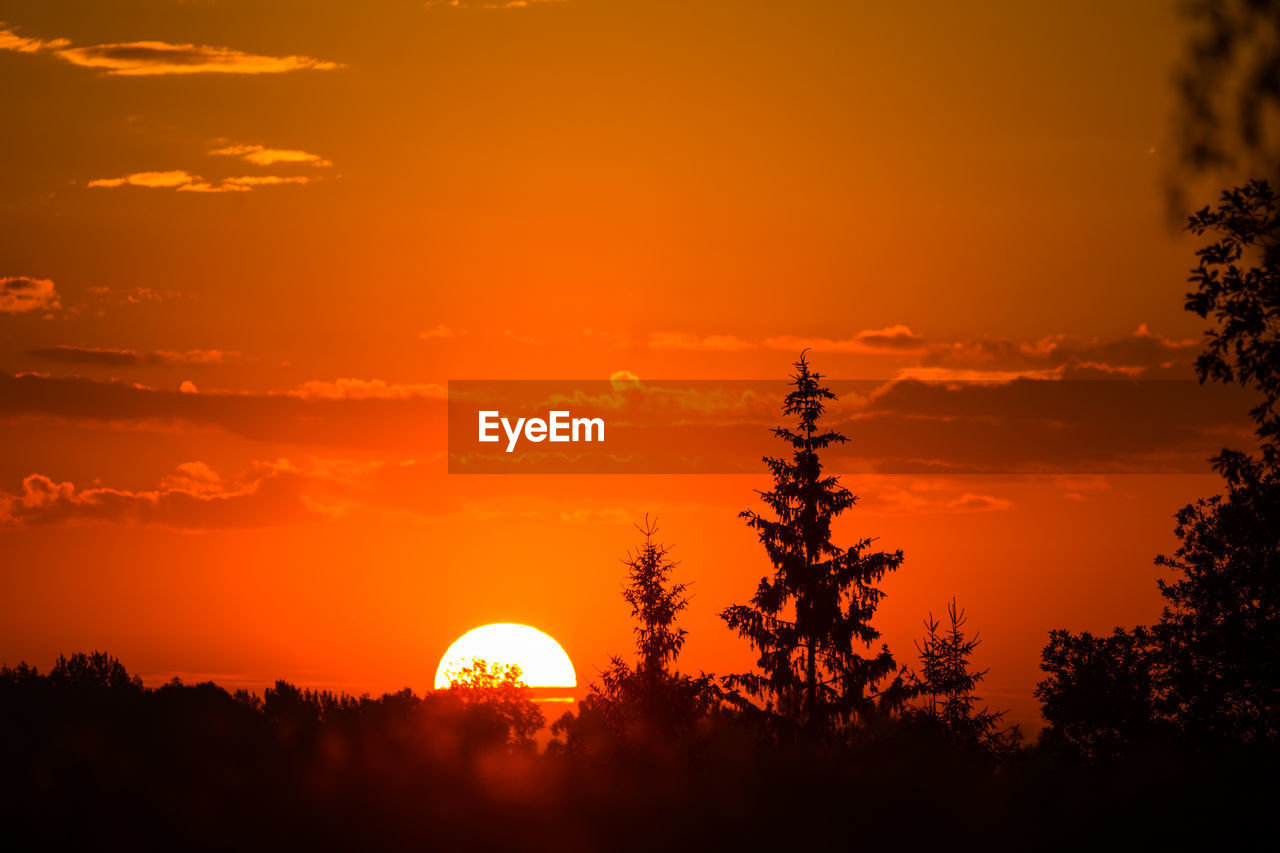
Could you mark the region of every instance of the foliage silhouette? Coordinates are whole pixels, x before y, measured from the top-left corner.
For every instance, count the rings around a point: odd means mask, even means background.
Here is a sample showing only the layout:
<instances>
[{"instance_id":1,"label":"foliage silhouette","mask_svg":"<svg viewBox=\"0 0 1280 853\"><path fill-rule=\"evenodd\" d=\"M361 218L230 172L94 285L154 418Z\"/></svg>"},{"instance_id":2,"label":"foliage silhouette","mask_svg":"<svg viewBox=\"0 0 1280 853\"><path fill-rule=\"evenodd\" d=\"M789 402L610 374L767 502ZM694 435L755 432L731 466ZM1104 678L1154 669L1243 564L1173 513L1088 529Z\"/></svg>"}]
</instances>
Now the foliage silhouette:
<instances>
[{"instance_id":1,"label":"foliage silhouette","mask_svg":"<svg viewBox=\"0 0 1280 853\"><path fill-rule=\"evenodd\" d=\"M1224 494L1198 500L1177 512L1175 532L1181 543L1172 556L1158 556L1156 564L1173 572L1173 579L1157 581L1167 605L1154 628L1118 629L1106 640L1054 631L1041 663L1048 676L1037 689L1049 727L1043 737L1072 746L1091 758L1112 757L1135 745L1161 739L1182 749L1203 750L1245 745L1268 749L1280 742L1280 423L1280 237L1274 193L1266 181L1255 181L1224 193L1216 209L1205 208L1189 219L1190 232L1215 239L1197 252L1199 263L1189 279L1197 288L1186 296L1186 309L1214 321L1196 368L1201 380L1240 384L1258 393L1261 400L1251 411L1261 455L1226 448L1211 461L1226 483Z\"/></svg>"},{"instance_id":2,"label":"foliage silhouette","mask_svg":"<svg viewBox=\"0 0 1280 853\"><path fill-rule=\"evenodd\" d=\"M1280 137L1276 120L1280 113L1280 0L1190 0L1183 5L1191 32L1177 77L1180 106L1177 116L1179 167L1192 176L1213 176L1233 181L1246 174L1274 180L1280 159ZM1186 187L1174 187L1174 203L1178 205Z\"/></svg>"},{"instance_id":3,"label":"foliage silhouette","mask_svg":"<svg viewBox=\"0 0 1280 853\"><path fill-rule=\"evenodd\" d=\"M1091 761L1115 760L1133 745L1164 739L1156 705L1155 643L1149 631L1141 626L1130 632L1118 627L1110 636L1096 637L1086 631L1078 635L1062 630L1051 631L1049 644L1043 649L1041 669L1048 675L1035 690L1047 726L1040 740L1052 748L1068 749Z\"/></svg>"},{"instance_id":4,"label":"foliage silhouette","mask_svg":"<svg viewBox=\"0 0 1280 853\"><path fill-rule=\"evenodd\" d=\"M974 692L989 670L976 671L971 668L970 658L981 641L979 635L966 636L963 629L968 617L953 599L947 606L948 625L944 630L932 613L924 620L925 636L916 644L920 663L920 673L909 673L906 679L906 690L924 701L907 712L940 727L951 741L961 748L977 748L998 756L1010 755L1016 748L1021 735L1017 726L1002 728L1000 723L1007 712L993 712L986 708L979 710L976 705L982 699Z\"/></svg>"},{"instance_id":5,"label":"foliage silhouette","mask_svg":"<svg viewBox=\"0 0 1280 853\"><path fill-rule=\"evenodd\" d=\"M677 625L677 617L688 606L687 583L671 582L671 574L677 564L669 558L669 547L654 540L659 530L646 514L644 526L636 526L644 538L641 546L624 557L629 583L622 593L636 622L636 660L634 667L615 655L579 707L577 715L566 713L552 726L558 747L575 751L627 748L662 749L692 734L699 722L720 703L721 695L712 676L702 673L692 677L673 670L687 633Z\"/></svg>"},{"instance_id":6,"label":"foliage silhouette","mask_svg":"<svg viewBox=\"0 0 1280 853\"><path fill-rule=\"evenodd\" d=\"M722 710L701 719L698 735L656 762L647 750L533 753L509 746L510 734L493 710L444 689L419 696L408 689L374 698L311 691L277 681L267 701L245 701L210 683L143 688L115 662L83 671L117 673L107 678L56 679L25 665L0 668L0 824L6 849L379 850L526 850L833 849L848 845L851 826L866 844L903 846L903 826L910 826L911 846L972 840L999 847L1070 846L1099 842L1098 826L1139 832L1144 845L1201 837L1222 844L1266 821L1278 787L1272 768L1214 752L1187 764L1147 761L1104 772L1061 761L1059 754L1035 749L999 765L954 745L936 729L881 714L849 741L779 743L754 715ZM1151 821L1150 814L1178 813L1178 821Z\"/></svg>"},{"instance_id":7,"label":"foliage silhouette","mask_svg":"<svg viewBox=\"0 0 1280 853\"><path fill-rule=\"evenodd\" d=\"M819 452L846 437L820 425L828 401L837 399L801 353L782 412L797 419L796 428L778 427L773 433L791 446L791 458L764 458L774 478L774 489L758 493L775 518L770 518L749 510L740 514L758 536L774 566L774 576L762 578L750 604L731 606L721 613L728 625L757 649L760 672L729 676L725 683L741 699L740 691L765 702L764 710L774 721L820 735L842 728L875 712L876 685L898 669L886 645L868 658L857 651L860 646L870 648L880 634L870 623L883 594L877 585L886 572L899 568L903 552L868 552L874 539L863 539L845 550L832 543L832 521L855 505L856 497L833 476L824 474Z\"/></svg>"},{"instance_id":8,"label":"foliage silhouette","mask_svg":"<svg viewBox=\"0 0 1280 853\"><path fill-rule=\"evenodd\" d=\"M465 703L490 711L507 731L510 744L526 749L534 747L534 737L545 724L544 714L533 700L531 690L523 680L521 668L517 665L490 664L482 659L473 659L471 664L450 675L450 693L461 698Z\"/></svg>"}]
</instances>

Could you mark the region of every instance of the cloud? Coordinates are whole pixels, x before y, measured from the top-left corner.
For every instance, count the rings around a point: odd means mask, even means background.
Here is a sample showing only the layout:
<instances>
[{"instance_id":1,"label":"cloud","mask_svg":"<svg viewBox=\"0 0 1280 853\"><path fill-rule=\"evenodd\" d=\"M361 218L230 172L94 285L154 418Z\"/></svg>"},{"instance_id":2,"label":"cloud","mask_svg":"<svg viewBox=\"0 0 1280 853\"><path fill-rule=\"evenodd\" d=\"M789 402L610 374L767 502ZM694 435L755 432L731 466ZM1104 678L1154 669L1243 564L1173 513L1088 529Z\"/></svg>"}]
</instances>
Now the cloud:
<instances>
[{"instance_id":1,"label":"cloud","mask_svg":"<svg viewBox=\"0 0 1280 853\"><path fill-rule=\"evenodd\" d=\"M0 23L0 50L6 50L23 53L34 53L44 51L51 51L68 47L71 43L66 39L41 40L23 37Z\"/></svg>"},{"instance_id":2,"label":"cloud","mask_svg":"<svg viewBox=\"0 0 1280 853\"><path fill-rule=\"evenodd\" d=\"M849 338L839 339L812 337L783 336L766 339L763 344L766 348L792 352L810 349L816 352L839 353L882 353L887 352L906 353L923 352L926 347L926 342L905 325L896 325L882 329L864 330Z\"/></svg>"},{"instance_id":3,"label":"cloud","mask_svg":"<svg viewBox=\"0 0 1280 853\"><path fill-rule=\"evenodd\" d=\"M124 186L133 186L149 188L177 188L191 183L199 179L182 170L172 170L168 171L149 171L134 173L120 178L100 179L91 180L87 185L92 188L112 188Z\"/></svg>"},{"instance_id":4,"label":"cloud","mask_svg":"<svg viewBox=\"0 0 1280 853\"><path fill-rule=\"evenodd\" d=\"M558 517L561 522L573 524L617 524L632 523L634 519L633 513L621 508L593 509L578 508L572 511L561 511Z\"/></svg>"},{"instance_id":5,"label":"cloud","mask_svg":"<svg viewBox=\"0 0 1280 853\"><path fill-rule=\"evenodd\" d=\"M0 28L0 49L30 54L47 53L73 65L102 71L113 76L145 76L211 73L236 74L256 74L279 73L301 70L332 70L344 67L340 64L299 55L277 56L257 55L227 47L142 41L73 47L68 39L60 38L42 40L20 36L11 28Z\"/></svg>"},{"instance_id":6,"label":"cloud","mask_svg":"<svg viewBox=\"0 0 1280 853\"><path fill-rule=\"evenodd\" d=\"M833 471L912 474L1003 473L1107 473L1204 472L1207 459L1224 446L1250 446L1247 392L1228 386L1201 386L1194 381L1076 381L1059 379L989 383L852 380L831 383L840 399L830 407L830 425L850 438L848 444L832 448L829 463ZM236 393L191 385L180 391L175 377L162 389L84 378L0 374L0 420L75 423L91 429L170 431L215 428L249 440L298 447L347 448L414 456L440 451L455 428L474 435L475 415L466 405L449 407L443 384L348 378L312 382L272 392ZM611 443L596 457L582 450L573 464L584 470L616 470L616 464L631 465L631 470L731 472L754 470L761 455L777 451L769 429L780 422L779 404L786 389L785 382L639 382L620 372L617 379L555 388L517 383L476 390L472 403L496 401L490 408L526 413L568 408L577 416L608 417Z\"/></svg>"},{"instance_id":7,"label":"cloud","mask_svg":"<svg viewBox=\"0 0 1280 853\"><path fill-rule=\"evenodd\" d=\"M436 326L428 330L419 333L418 338L421 340L427 340L437 338L448 338L457 336L461 333L443 324L437 324Z\"/></svg>"},{"instance_id":8,"label":"cloud","mask_svg":"<svg viewBox=\"0 0 1280 853\"><path fill-rule=\"evenodd\" d=\"M991 495L966 492L952 498L947 492L953 493L958 480L916 479L906 486L894 484L882 485L873 480L863 482L860 487L861 497L867 501L867 506L895 513L918 514L922 513L935 514L967 513L1005 511L1013 507L1012 501Z\"/></svg>"},{"instance_id":9,"label":"cloud","mask_svg":"<svg viewBox=\"0 0 1280 853\"><path fill-rule=\"evenodd\" d=\"M924 379L966 378L1058 375L1068 378L1103 378L1107 376L1152 377L1190 377L1192 364L1201 344L1198 340L1175 340L1152 332L1144 322L1129 336L1109 341L1058 334L1031 341L994 337L932 345L918 368L911 368L909 375Z\"/></svg>"},{"instance_id":10,"label":"cloud","mask_svg":"<svg viewBox=\"0 0 1280 853\"><path fill-rule=\"evenodd\" d=\"M298 55L280 56L256 55L230 48L189 44L171 44L153 41L123 43L63 48L53 51L56 56L74 65L100 70L115 76L144 76L209 73L254 74L279 73L301 70L332 70L343 67L339 64Z\"/></svg>"},{"instance_id":11,"label":"cloud","mask_svg":"<svg viewBox=\"0 0 1280 853\"><path fill-rule=\"evenodd\" d=\"M56 346L26 350L27 354L41 359L63 363L89 364L114 367L125 366L204 365L211 364L220 364L239 355L233 351L195 349L184 351L160 351L140 352L135 350L55 345Z\"/></svg>"},{"instance_id":12,"label":"cloud","mask_svg":"<svg viewBox=\"0 0 1280 853\"><path fill-rule=\"evenodd\" d=\"M424 4L425 8L444 7L458 9L477 9L488 10L523 9L540 3L563 2L565 0L426 0Z\"/></svg>"},{"instance_id":13,"label":"cloud","mask_svg":"<svg viewBox=\"0 0 1280 853\"><path fill-rule=\"evenodd\" d=\"M256 187L291 184L301 185L311 183L319 179L306 176L272 176L244 176L224 178L216 182L205 181L201 179L188 185L176 188L180 191L186 191L210 193L235 192L247 192Z\"/></svg>"},{"instance_id":14,"label":"cloud","mask_svg":"<svg viewBox=\"0 0 1280 853\"><path fill-rule=\"evenodd\" d=\"M181 192L216 193L248 192L258 187L290 184L303 185L322 179L313 175L244 175L209 179L185 170L158 170L138 172L119 177L93 179L86 184L91 188L139 187L153 189L169 189ZM255 165L268 166L279 164L305 165L320 168L331 168L333 163L319 156L302 150L267 148L261 145L235 144L211 150L210 156L232 156Z\"/></svg>"},{"instance_id":15,"label":"cloud","mask_svg":"<svg viewBox=\"0 0 1280 853\"><path fill-rule=\"evenodd\" d=\"M113 291L109 286L92 286L86 289L98 304L112 303L117 304L137 304L170 300L184 299L184 294L174 290L157 291L151 288L136 286L130 289Z\"/></svg>"},{"instance_id":16,"label":"cloud","mask_svg":"<svg viewBox=\"0 0 1280 853\"><path fill-rule=\"evenodd\" d=\"M302 70L332 70L344 67L340 64L299 55L273 56L252 54L229 47L145 41L103 44L75 47L66 39L58 38L47 40L34 39L18 35L12 28L0 29L0 49L26 53L47 53L73 65L101 71L113 76L143 76L199 74L203 73L248 74L281 73Z\"/></svg>"},{"instance_id":17,"label":"cloud","mask_svg":"<svg viewBox=\"0 0 1280 853\"><path fill-rule=\"evenodd\" d=\"M756 344L731 335L711 335L703 337L688 333L676 332L658 332L650 335L647 344L651 349L717 351L722 352L734 352L758 348Z\"/></svg>"},{"instance_id":18,"label":"cloud","mask_svg":"<svg viewBox=\"0 0 1280 853\"><path fill-rule=\"evenodd\" d=\"M267 148L256 144L235 144L209 151L211 156L231 156L259 166L268 166L278 163L303 164L322 168L333 166L332 162L318 155L300 150Z\"/></svg>"},{"instance_id":19,"label":"cloud","mask_svg":"<svg viewBox=\"0 0 1280 853\"><path fill-rule=\"evenodd\" d=\"M0 492L0 526L30 526L77 522L88 522L161 525L187 530L250 528L302 522L317 514L302 493L306 477L283 468L261 466L247 482L227 483L204 462L185 463L152 490L140 491L102 487L79 489L71 482L60 482L39 473L24 477L20 493Z\"/></svg>"},{"instance_id":20,"label":"cloud","mask_svg":"<svg viewBox=\"0 0 1280 853\"><path fill-rule=\"evenodd\" d=\"M993 496L969 493L965 494L947 503L946 508L953 511L979 512L990 511L1001 511L1008 510L1012 505L1011 501Z\"/></svg>"},{"instance_id":21,"label":"cloud","mask_svg":"<svg viewBox=\"0 0 1280 853\"><path fill-rule=\"evenodd\" d=\"M33 374L8 375L0 372L0 419L43 419L81 424L93 428L165 431L212 427L251 440L311 447L336 447L404 451L415 456L438 451L445 440L445 389L439 385L399 385L379 380L347 380L307 383L298 388L270 393L239 393L202 389L193 394L194 382L186 391L152 388L121 381L96 381L81 377L56 377Z\"/></svg>"},{"instance_id":22,"label":"cloud","mask_svg":"<svg viewBox=\"0 0 1280 853\"><path fill-rule=\"evenodd\" d=\"M996 337L942 341L929 340L902 323L881 328L863 330L847 337L831 337L787 335L768 337L759 342L730 335L702 335L670 331L651 334L645 344L652 349L703 351L743 351L762 348L794 354L806 349L834 355L873 355L897 357L904 366L896 371L897 377L927 380L1006 381L1016 378L1188 378L1201 341L1172 339L1151 331L1144 323L1131 334L1113 341L1056 334L1032 340Z\"/></svg>"},{"instance_id":23,"label":"cloud","mask_svg":"<svg viewBox=\"0 0 1280 853\"><path fill-rule=\"evenodd\" d=\"M55 310L61 307L54 283L47 279L35 279L23 276L0 277L0 313L18 314L36 310Z\"/></svg>"},{"instance_id":24,"label":"cloud","mask_svg":"<svg viewBox=\"0 0 1280 853\"><path fill-rule=\"evenodd\" d=\"M832 408L836 426L850 441L837 452L875 470L897 473L940 472L999 473L1198 472L1206 469L1205 461L1224 444L1249 443L1246 395L1231 386L1202 386L1194 381L1098 381L1079 379L1019 379L999 382L925 382L913 379L895 381L869 394L848 395Z\"/></svg>"},{"instance_id":25,"label":"cloud","mask_svg":"<svg viewBox=\"0 0 1280 853\"><path fill-rule=\"evenodd\" d=\"M228 192L247 192L257 187L290 184L307 184L319 179L311 176L240 176L209 180L182 170L140 172L117 178L95 179L88 183L89 188L116 188L129 186L156 189L170 189L181 192L219 193Z\"/></svg>"},{"instance_id":26,"label":"cloud","mask_svg":"<svg viewBox=\"0 0 1280 853\"><path fill-rule=\"evenodd\" d=\"M388 383L382 380L366 380L346 378L341 378L334 381L309 381L285 394L306 399L346 400L431 398L442 399L447 397L447 388L438 384L400 384Z\"/></svg>"}]
</instances>

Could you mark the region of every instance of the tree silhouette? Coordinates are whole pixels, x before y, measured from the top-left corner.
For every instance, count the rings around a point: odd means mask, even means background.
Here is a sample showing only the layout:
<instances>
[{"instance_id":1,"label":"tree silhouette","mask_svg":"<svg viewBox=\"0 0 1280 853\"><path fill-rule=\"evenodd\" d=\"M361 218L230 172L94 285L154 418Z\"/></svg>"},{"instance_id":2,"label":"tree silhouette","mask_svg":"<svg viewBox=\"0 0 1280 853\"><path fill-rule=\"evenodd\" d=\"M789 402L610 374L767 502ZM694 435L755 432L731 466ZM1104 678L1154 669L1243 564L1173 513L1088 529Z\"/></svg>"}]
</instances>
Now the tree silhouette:
<instances>
[{"instance_id":1,"label":"tree silhouette","mask_svg":"<svg viewBox=\"0 0 1280 853\"><path fill-rule=\"evenodd\" d=\"M670 574L677 564L668 558L669 548L653 540L657 532L656 522L650 522L646 514L644 527L636 526L644 537L644 544L637 550L628 554L623 560L629 571L630 586L621 593L632 609L631 614L637 621L636 627L638 660L635 672L653 681L660 681L668 675L668 665L674 663L684 643L687 631L676 626L676 617L688 606L687 583L671 583Z\"/></svg>"},{"instance_id":2,"label":"tree silhouette","mask_svg":"<svg viewBox=\"0 0 1280 853\"><path fill-rule=\"evenodd\" d=\"M1280 742L1280 414L1280 227L1276 196L1266 181L1255 181L1224 193L1216 208L1205 208L1190 218L1188 229L1198 236L1211 235L1216 239L1198 251L1199 264L1189 278L1197 288L1186 297L1186 309L1214 321L1196 366L1200 380L1240 384L1261 396L1251 411L1261 454L1225 449L1211 461L1225 481L1225 493L1191 503L1178 511L1175 532L1181 543L1173 555L1155 559L1174 576L1158 583L1167 605L1154 629L1118 630L1106 641L1054 631L1041 666L1049 676L1037 689L1052 736L1071 742L1090 753L1117 752L1121 742L1156 731L1176 733L1182 745L1210 747L1223 741L1254 744Z\"/></svg>"},{"instance_id":3,"label":"tree silhouette","mask_svg":"<svg viewBox=\"0 0 1280 853\"><path fill-rule=\"evenodd\" d=\"M1130 632L1118 627L1110 636L1096 637L1087 632L1077 634L1055 629L1042 653L1041 669L1047 674L1035 689L1047 727L1041 735L1042 742L1066 748L1091 761L1114 759L1133 745L1157 739L1162 732L1156 704L1158 676L1155 671L1156 649L1150 631L1140 626Z\"/></svg>"},{"instance_id":4,"label":"tree silhouette","mask_svg":"<svg viewBox=\"0 0 1280 853\"><path fill-rule=\"evenodd\" d=\"M639 744L669 743L689 732L700 718L719 703L720 696L711 675L685 675L673 670L687 633L675 623L688 604L687 583L672 582L671 575L677 563L669 558L669 547L656 541L658 527L646 515L644 525L636 527L644 537L642 545L624 557L629 583L622 593L636 622L636 661L634 667L615 655L597 682L593 682L576 719L568 713L553 725L553 732L564 737L564 744L577 749L585 748L584 741L600 735L590 729L603 727L613 737Z\"/></svg>"},{"instance_id":5,"label":"tree silhouette","mask_svg":"<svg viewBox=\"0 0 1280 853\"><path fill-rule=\"evenodd\" d=\"M473 659L469 665L449 674L450 680L449 692L469 705L484 709L494 714L505 726L511 745L526 749L534 746L534 736L545 724L544 715L532 698L531 690L523 680L521 668L517 665L490 664L482 659Z\"/></svg>"},{"instance_id":6,"label":"tree silhouette","mask_svg":"<svg viewBox=\"0 0 1280 853\"><path fill-rule=\"evenodd\" d=\"M859 654L858 647L870 648L880 634L870 623L882 594L876 583L902 563L902 552L868 552L872 539L863 539L846 549L834 545L831 536L832 521L854 505L857 498L833 476L824 474L819 452L847 438L820 425L827 401L837 399L801 353L782 412L797 419L796 427L776 427L773 433L792 447L790 459L765 457L774 480L774 489L757 493L774 515L773 519L749 510L740 514L758 536L775 568L772 577L763 577L749 605L729 606L720 616L758 650L760 672L729 676L725 683L732 689L765 701L765 712L813 733L827 732L873 711L875 686L897 668L886 645L869 657Z\"/></svg>"},{"instance_id":7,"label":"tree silhouette","mask_svg":"<svg viewBox=\"0 0 1280 853\"><path fill-rule=\"evenodd\" d=\"M50 682L54 687L86 691L106 690L141 691L142 681L135 675L131 675L118 659L104 652L76 653L69 657L59 656L48 676Z\"/></svg>"},{"instance_id":8,"label":"tree silhouette","mask_svg":"<svg viewBox=\"0 0 1280 853\"><path fill-rule=\"evenodd\" d=\"M976 707L981 698L974 692L989 670L974 671L970 665L970 658L981 641L979 635L966 636L963 629L968 617L953 599L947 606L948 625L944 630L931 612L924 622L926 634L917 644L921 670L911 678L909 688L926 700L916 713L941 727L953 742L961 746L976 745L995 754L1006 754L1016 747L1020 734L1016 726L1002 729L1000 724L1006 712L993 712L986 708L980 710Z\"/></svg>"},{"instance_id":9,"label":"tree silhouette","mask_svg":"<svg viewBox=\"0 0 1280 853\"><path fill-rule=\"evenodd\" d=\"M1206 331L1206 350L1199 355L1196 366L1199 379L1238 384L1258 393L1262 400L1249 412L1256 425L1262 453L1261 463L1273 476L1280 463L1280 415L1276 408L1280 393L1280 201L1267 180L1254 180L1242 187L1226 191L1215 208L1205 207L1190 218L1188 230L1198 236L1211 235L1217 239L1196 252L1200 262L1189 278L1197 288L1186 296L1186 308L1201 318L1213 317L1214 325ZM1213 462L1230 484L1244 477L1258 478L1262 470L1247 470L1258 463L1240 451L1224 450Z\"/></svg>"},{"instance_id":10,"label":"tree silhouette","mask_svg":"<svg viewBox=\"0 0 1280 853\"><path fill-rule=\"evenodd\" d=\"M1191 218L1189 229L1197 235L1210 234L1217 238L1198 252L1199 264L1190 277L1197 290L1187 295L1187 308L1203 318L1212 317L1216 324L1207 332L1207 345L1196 365L1201 380L1240 384L1261 397L1250 413L1255 423L1260 455L1225 448L1212 462L1227 482L1224 494L1197 501L1178 511L1176 533L1181 543L1172 556L1160 556L1156 563L1174 571L1174 579L1159 582L1166 604L1157 632L1162 648L1166 687L1164 708L1191 738L1253 742L1280 741L1280 411L1280 220L1275 193L1264 180L1225 192L1216 208L1204 208Z\"/></svg>"}]
</instances>

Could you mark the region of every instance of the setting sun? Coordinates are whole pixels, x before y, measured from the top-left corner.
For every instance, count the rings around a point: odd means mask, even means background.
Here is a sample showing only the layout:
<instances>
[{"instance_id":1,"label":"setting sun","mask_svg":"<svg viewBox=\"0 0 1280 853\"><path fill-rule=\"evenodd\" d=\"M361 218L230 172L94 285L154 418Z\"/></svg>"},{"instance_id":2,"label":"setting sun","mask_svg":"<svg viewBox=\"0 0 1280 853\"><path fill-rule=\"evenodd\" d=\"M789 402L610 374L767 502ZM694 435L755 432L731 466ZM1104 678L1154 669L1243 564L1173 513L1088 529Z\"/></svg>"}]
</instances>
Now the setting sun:
<instances>
[{"instance_id":1,"label":"setting sun","mask_svg":"<svg viewBox=\"0 0 1280 853\"><path fill-rule=\"evenodd\" d=\"M576 687L576 675L570 659L558 643L548 635L530 626L511 623L496 623L472 629L452 644L441 659L435 676L434 685L436 689L449 688L450 676L471 665L474 660L481 660L491 665L499 664L505 666L516 665L520 667L523 681L531 687Z\"/></svg>"}]
</instances>

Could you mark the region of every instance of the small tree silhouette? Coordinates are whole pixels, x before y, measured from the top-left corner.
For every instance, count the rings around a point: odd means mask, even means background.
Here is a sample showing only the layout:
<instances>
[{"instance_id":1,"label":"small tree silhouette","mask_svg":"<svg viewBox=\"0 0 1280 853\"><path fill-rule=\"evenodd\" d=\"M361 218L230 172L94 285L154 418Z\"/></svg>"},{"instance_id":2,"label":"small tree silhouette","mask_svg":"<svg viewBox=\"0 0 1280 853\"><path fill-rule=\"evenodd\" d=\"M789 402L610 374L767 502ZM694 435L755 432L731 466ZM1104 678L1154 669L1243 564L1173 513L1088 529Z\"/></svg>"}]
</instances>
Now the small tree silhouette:
<instances>
[{"instance_id":1,"label":"small tree silhouette","mask_svg":"<svg viewBox=\"0 0 1280 853\"><path fill-rule=\"evenodd\" d=\"M924 621L926 634L917 644L921 671L910 679L909 690L925 698L924 705L915 712L942 727L953 741L962 746L977 745L991 753L1004 754L1015 748L1020 737L1018 726L1001 729L1000 724L1006 712L993 712L986 708L978 710L977 705L982 699L974 693L989 670L974 671L970 666L970 658L981 641L978 633L968 638L963 631L967 616L954 599L947 605L948 626L940 631L941 623L931 612Z\"/></svg>"},{"instance_id":2,"label":"small tree silhouette","mask_svg":"<svg viewBox=\"0 0 1280 853\"><path fill-rule=\"evenodd\" d=\"M48 676L50 684L63 689L141 691L142 683L138 676L130 674L118 659L106 653L96 651L91 653L77 653L70 656L59 656Z\"/></svg>"},{"instance_id":3,"label":"small tree silhouette","mask_svg":"<svg viewBox=\"0 0 1280 853\"><path fill-rule=\"evenodd\" d=\"M545 725L545 718L541 710L533 700L530 688L523 680L521 668L517 665L491 664L477 657L469 665L449 673L450 683L449 692L469 705L481 707L494 713L507 728L510 744L520 748L533 748L535 734Z\"/></svg>"},{"instance_id":4,"label":"small tree silhouette","mask_svg":"<svg viewBox=\"0 0 1280 853\"><path fill-rule=\"evenodd\" d=\"M862 539L846 550L833 544L831 536L832 521L854 505L857 499L835 476L825 475L819 452L847 438L820 425L827 401L837 399L801 353L782 412L797 419L796 428L778 427L773 433L791 446L791 458L764 458L774 478L774 489L758 493L775 517L769 518L749 510L740 514L756 532L774 566L773 576L762 578L750 604L731 606L721 613L727 623L758 650L760 672L727 677L728 687L765 700L765 711L776 719L817 734L837 728L874 711L872 690L897 667L886 645L868 658L856 649L871 646L880 636L870 621L883 594L877 585L886 572L894 570L902 563L902 552L868 552L873 539Z\"/></svg>"},{"instance_id":5,"label":"small tree silhouette","mask_svg":"<svg viewBox=\"0 0 1280 853\"><path fill-rule=\"evenodd\" d=\"M653 681L660 681L668 676L668 666L674 663L684 643L687 631L676 626L677 615L688 607L687 583L671 583L670 574L677 564L668 558L669 548L653 540L659 529L646 515L643 527L636 525L644 538L644 544L637 550L628 554L624 560L629 572L630 586L621 593L632 609L630 614L638 621L636 626L638 661L635 673Z\"/></svg>"},{"instance_id":6,"label":"small tree silhouette","mask_svg":"<svg viewBox=\"0 0 1280 853\"><path fill-rule=\"evenodd\" d=\"M578 717L568 713L553 725L553 732L565 738L565 744L581 750L588 739L598 739L599 733L589 731L603 727L611 736L647 745L670 742L689 732L701 717L720 702L720 694L711 676L701 673L694 677L673 670L687 633L676 624L678 615L688 607L687 584L673 582L670 575L678 563L669 558L669 547L656 541L658 527L646 514L643 526L635 525L644 538L643 544L622 559L628 570L629 585L621 593L637 623L635 629L637 658L634 667L616 655L580 705Z\"/></svg>"}]
</instances>

